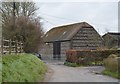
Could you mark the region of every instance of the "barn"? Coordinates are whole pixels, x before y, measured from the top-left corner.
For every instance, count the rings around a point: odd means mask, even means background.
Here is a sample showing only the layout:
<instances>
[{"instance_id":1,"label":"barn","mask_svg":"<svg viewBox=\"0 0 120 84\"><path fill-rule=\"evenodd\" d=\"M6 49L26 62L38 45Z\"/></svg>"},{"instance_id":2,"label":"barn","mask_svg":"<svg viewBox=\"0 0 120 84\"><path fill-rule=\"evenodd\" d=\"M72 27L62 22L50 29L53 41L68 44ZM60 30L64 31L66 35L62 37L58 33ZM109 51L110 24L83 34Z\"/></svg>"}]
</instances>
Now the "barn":
<instances>
[{"instance_id":1,"label":"barn","mask_svg":"<svg viewBox=\"0 0 120 84\"><path fill-rule=\"evenodd\" d=\"M110 32L109 32L105 34L101 37L104 39L104 44L106 48L111 49L115 49L120 48L120 33Z\"/></svg>"},{"instance_id":2,"label":"barn","mask_svg":"<svg viewBox=\"0 0 120 84\"><path fill-rule=\"evenodd\" d=\"M41 52L44 57L48 59L58 59L65 60L66 52L66 51L70 49L81 50L95 50L102 47L103 41L103 40L96 30L91 25L86 22L80 22L82 23L77 23L71 24L60 26L53 28L46 33L44 37L44 44L45 42L44 50Z\"/></svg>"}]
</instances>

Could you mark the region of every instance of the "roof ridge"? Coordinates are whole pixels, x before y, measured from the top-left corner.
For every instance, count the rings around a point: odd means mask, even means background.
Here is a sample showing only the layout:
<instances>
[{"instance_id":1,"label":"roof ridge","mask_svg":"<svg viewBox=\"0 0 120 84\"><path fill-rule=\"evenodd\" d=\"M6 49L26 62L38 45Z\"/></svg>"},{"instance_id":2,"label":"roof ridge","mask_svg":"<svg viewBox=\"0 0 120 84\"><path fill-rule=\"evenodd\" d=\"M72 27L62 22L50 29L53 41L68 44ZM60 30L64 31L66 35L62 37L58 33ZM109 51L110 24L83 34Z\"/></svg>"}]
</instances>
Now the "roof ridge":
<instances>
[{"instance_id":1,"label":"roof ridge","mask_svg":"<svg viewBox=\"0 0 120 84\"><path fill-rule=\"evenodd\" d=\"M79 22L67 24L61 25L59 27L59 25L55 27L51 28L53 29L56 28L60 28L73 25L80 24L88 24L89 25L88 23L84 21L85 22ZM90 25L90 26L91 26L92 25Z\"/></svg>"},{"instance_id":2,"label":"roof ridge","mask_svg":"<svg viewBox=\"0 0 120 84\"><path fill-rule=\"evenodd\" d=\"M120 32L108 32L108 34L120 35Z\"/></svg>"}]
</instances>

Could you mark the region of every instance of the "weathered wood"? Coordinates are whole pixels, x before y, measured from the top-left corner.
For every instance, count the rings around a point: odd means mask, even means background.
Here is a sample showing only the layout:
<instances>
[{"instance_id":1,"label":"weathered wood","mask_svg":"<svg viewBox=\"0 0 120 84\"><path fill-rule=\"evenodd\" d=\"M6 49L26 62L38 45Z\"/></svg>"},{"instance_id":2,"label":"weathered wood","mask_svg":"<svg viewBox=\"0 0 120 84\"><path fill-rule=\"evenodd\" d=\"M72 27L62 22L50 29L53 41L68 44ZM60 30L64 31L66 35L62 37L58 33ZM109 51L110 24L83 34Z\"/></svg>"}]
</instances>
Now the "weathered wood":
<instances>
[{"instance_id":1,"label":"weathered wood","mask_svg":"<svg viewBox=\"0 0 120 84\"><path fill-rule=\"evenodd\" d=\"M103 47L103 40L99 34L92 26L85 22L81 23L73 24L70 25L62 26L51 29L45 36L44 41L47 45L45 45L44 49L39 53L42 53L43 57L46 57L47 56L52 58L53 56L53 49L54 51L53 43L56 42L60 42L61 44L61 58L65 58L66 51L71 49L76 50L94 50L99 49Z\"/></svg>"},{"instance_id":2,"label":"weathered wood","mask_svg":"<svg viewBox=\"0 0 120 84\"><path fill-rule=\"evenodd\" d=\"M2 42L1 49L2 47L1 54L7 54L18 53L22 53L23 51L23 43L22 42L14 41L10 40L2 39Z\"/></svg>"},{"instance_id":3,"label":"weathered wood","mask_svg":"<svg viewBox=\"0 0 120 84\"><path fill-rule=\"evenodd\" d=\"M76 33L76 34L72 39L72 49L80 50L84 50L89 49L87 50L96 49L99 47L102 47L102 40L100 36L95 30L94 28L84 28L82 29Z\"/></svg>"},{"instance_id":4,"label":"weathered wood","mask_svg":"<svg viewBox=\"0 0 120 84\"><path fill-rule=\"evenodd\" d=\"M9 42L9 54L11 54L11 39L7 42Z\"/></svg>"}]
</instances>

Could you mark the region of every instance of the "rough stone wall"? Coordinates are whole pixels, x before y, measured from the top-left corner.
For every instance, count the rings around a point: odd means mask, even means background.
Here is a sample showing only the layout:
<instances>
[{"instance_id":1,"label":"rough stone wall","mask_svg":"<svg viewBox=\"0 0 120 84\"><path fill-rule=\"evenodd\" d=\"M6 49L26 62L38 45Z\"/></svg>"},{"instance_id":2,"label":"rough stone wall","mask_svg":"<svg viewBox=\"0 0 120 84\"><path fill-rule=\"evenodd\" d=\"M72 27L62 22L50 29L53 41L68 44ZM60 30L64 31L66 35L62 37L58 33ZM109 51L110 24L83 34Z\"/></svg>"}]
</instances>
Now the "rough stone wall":
<instances>
[{"instance_id":1,"label":"rough stone wall","mask_svg":"<svg viewBox=\"0 0 120 84\"><path fill-rule=\"evenodd\" d=\"M42 59L47 60L53 60L53 43L48 43L44 45L42 49L41 51L40 49L40 54L42 55ZM60 60L63 61L67 60L66 59L66 51L70 49L70 42L68 41L66 42L61 42L61 56ZM56 57L56 59L57 59L57 58Z\"/></svg>"},{"instance_id":2,"label":"rough stone wall","mask_svg":"<svg viewBox=\"0 0 120 84\"><path fill-rule=\"evenodd\" d=\"M42 59L44 60L48 60L53 59L53 43L46 43L42 46L44 47L40 50L40 54L42 55Z\"/></svg>"}]
</instances>

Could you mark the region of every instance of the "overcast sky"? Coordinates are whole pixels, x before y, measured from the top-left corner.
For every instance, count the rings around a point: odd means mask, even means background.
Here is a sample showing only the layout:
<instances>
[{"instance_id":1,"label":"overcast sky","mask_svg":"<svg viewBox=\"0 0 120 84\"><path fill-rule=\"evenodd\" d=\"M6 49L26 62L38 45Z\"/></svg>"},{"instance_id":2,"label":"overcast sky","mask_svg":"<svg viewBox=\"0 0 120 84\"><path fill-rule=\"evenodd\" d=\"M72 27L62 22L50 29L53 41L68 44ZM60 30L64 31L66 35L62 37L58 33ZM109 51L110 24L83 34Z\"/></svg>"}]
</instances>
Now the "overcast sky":
<instances>
[{"instance_id":1,"label":"overcast sky","mask_svg":"<svg viewBox=\"0 0 120 84\"><path fill-rule=\"evenodd\" d=\"M47 31L56 26L65 25L72 23L82 22L86 22L90 24L102 35L106 32L108 31L111 32L117 32L118 30L118 2L49 2L51 3L45 2L37 2L36 6L40 8L39 9L36 14L42 18L41 21L43 23L43 27L45 31Z\"/></svg>"}]
</instances>

